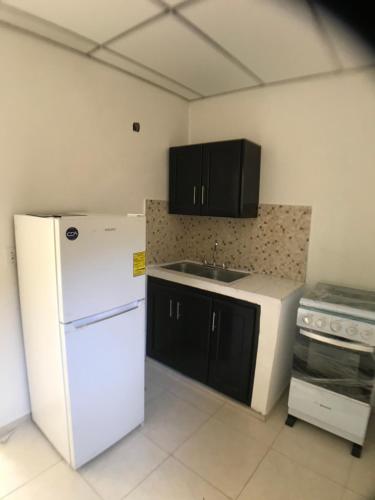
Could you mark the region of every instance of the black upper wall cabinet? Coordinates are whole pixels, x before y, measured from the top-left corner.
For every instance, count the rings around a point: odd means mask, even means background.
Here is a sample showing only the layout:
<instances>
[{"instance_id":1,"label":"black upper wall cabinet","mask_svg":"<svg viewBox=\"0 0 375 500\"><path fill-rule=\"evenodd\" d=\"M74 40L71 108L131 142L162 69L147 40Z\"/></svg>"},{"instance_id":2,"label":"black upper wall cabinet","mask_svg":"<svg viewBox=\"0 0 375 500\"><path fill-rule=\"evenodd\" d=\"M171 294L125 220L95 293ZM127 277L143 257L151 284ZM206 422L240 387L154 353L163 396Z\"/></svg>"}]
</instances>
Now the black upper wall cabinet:
<instances>
[{"instance_id":1,"label":"black upper wall cabinet","mask_svg":"<svg viewBox=\"0 0 375 500\"><path fill-rule=\"evenodd\" d=\"M235 217L256 217L258 212L260 168L261 147L245 139L176 147L170 148L169 165L169 213L181 214Z\"/></svg>"}]
</instances>

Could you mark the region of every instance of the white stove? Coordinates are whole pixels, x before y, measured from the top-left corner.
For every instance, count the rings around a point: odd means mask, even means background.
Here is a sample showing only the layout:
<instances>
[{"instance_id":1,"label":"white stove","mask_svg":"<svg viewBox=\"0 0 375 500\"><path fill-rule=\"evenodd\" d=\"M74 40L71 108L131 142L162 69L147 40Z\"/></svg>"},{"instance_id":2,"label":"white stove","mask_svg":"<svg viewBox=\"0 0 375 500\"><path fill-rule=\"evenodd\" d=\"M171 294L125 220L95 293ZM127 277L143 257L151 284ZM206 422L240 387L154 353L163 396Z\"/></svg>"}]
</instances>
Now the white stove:
<instances>
[{"instance_id":1,"label":"white stove","mask_svg":"<svg viewBox=\"0 0 375 500\"><path fill-rule=\"evenodd\" d=\"M297 322L297 326L309 328L328 334L360 342L371 346L375 346L375 319L373 322L352 316L352 317L335 314L321 310L314 310L302 306L298 309Z\"/></svg>"},{"instance_id":2,"label":"white stove","mask_svg":"<svg viewBox=\"0 0 375 500\"><path fill-rule=\"evenodd\" d=\"M289 412L287 424L294 425L296 419L300 418L341 436L353 442L352 455L359 457L364 441L371 408L371 398L374 390L375 368L375 292L361 290L320 283L301 298L297 316L297 324L298 330L294 349L293 370L289 400Z\"/></svg>"}]
</instances>

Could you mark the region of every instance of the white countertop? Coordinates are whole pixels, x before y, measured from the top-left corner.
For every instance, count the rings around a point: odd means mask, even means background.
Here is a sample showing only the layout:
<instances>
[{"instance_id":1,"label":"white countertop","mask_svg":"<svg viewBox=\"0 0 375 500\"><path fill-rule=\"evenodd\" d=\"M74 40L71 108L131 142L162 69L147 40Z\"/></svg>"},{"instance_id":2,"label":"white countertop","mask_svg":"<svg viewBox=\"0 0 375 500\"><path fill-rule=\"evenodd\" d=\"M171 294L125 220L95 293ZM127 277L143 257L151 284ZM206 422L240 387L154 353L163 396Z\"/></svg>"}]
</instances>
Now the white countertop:
<instances>
[{"instance_id":1,"label":"white countertop","mask_svg":"<svg viewBox=\"0 0 375 500\"><path fill-rule=\"evenodd\" d=\"M201 289L228 296L238 299L255 303L258 303L260 296L282 301L304 285L303 283L287 279L266 275L250 273L250 275L230 283L226 283L181 272L163 268L167 263L160 265L152 265L147 267L147 275L158 278Z\"/></svg>"}]
</instances>

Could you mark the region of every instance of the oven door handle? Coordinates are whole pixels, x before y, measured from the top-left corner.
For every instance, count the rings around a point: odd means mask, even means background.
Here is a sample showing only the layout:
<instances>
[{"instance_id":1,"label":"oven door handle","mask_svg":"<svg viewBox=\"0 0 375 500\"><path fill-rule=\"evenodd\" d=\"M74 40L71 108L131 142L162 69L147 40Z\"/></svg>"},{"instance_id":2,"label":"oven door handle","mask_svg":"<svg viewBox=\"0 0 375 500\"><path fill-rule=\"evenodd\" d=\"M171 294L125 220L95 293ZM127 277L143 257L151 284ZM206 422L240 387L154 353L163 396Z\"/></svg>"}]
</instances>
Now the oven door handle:
<instances>
[{"instance_id":1,"label":"oven door handle","mask_svg":"<svg viewBox=\"0 0 375 500\"><path fill-rule=\"evenodd\" d=\"M348 349L359 352L374 353L375 351L373 347L351 342L342 341L335 338L331 338L322 336L313 332L307 331L300 328L300 334L311 339L327 344Z\"/></svg>"}]
</instances>

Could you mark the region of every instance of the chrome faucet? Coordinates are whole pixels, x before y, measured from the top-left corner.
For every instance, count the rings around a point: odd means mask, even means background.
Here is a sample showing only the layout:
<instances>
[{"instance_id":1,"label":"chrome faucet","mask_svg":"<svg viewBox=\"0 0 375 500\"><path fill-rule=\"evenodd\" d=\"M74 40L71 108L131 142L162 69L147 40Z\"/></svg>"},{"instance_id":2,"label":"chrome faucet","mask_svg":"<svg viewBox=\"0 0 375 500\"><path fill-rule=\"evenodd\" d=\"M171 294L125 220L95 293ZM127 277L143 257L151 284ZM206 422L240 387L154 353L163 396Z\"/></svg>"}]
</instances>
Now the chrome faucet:
<instances>
[{"instance_id":1,"label":"chrome faucet","mask_svg":"<svg viewBox=\"0 0 375 500\"><path fill-rule=\"evenodd\" d=\"M221 266L217 266L216 261L216 254L217 248L219 244L217 240L216 239L213 248L212 258L212 262L208 262L206 258L204 258L203 263L203 264L208 266L211 267L221 267L224 269L226 268L226 264L224 262Z\"/></svg>"},{"instance_id":2,"label":"chrome faucet","mask_svg":"<svg viewBox=\"0 0 375 500\"><path fill-rule=\"evenodd\" d=\"M212 260L212 264L215 268L216 264L216 252L218 245L218 241L216 240L214 244L213 251Z\"/></svg>"}]
</instances>

